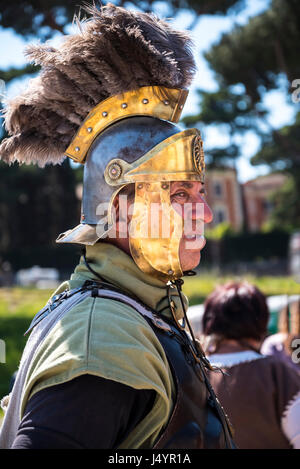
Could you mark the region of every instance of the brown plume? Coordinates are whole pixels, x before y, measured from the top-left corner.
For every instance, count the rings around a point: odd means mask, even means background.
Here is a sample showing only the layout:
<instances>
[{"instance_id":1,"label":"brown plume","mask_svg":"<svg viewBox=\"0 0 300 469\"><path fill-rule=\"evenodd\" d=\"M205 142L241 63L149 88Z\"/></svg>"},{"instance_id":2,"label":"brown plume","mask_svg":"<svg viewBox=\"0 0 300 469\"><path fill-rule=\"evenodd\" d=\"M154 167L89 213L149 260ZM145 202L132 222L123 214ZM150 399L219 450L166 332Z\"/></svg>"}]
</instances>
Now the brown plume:
<instances>
[{"instance_id":1,"label":"brown plume","mask_svg":"<svg viewBox=\"0 0 300 469\"><path fill-rule=\"evenodd\" d=\"M0 158L9 163L17 160L21 163L36 163L40 166L50 163L57 164L63 160L65 150L90 110L101 101L113 95L145 86L157 85L172 88L186 88L190 85L195 69L195 64L191 49L191 40L186 32L176 31L167 23L150 14L129 11L109 4L99 10L93 5L84 8L91 17L81 21L76 18L79 29L78 34L67 36L59 48L54 48L46 44L28 46L26 54L30 61L41 66L40 76L30 81L26 91L9 102L5 111L5 125L10 137L4 140L0 146Z\"/></svg>"}]
</instances>

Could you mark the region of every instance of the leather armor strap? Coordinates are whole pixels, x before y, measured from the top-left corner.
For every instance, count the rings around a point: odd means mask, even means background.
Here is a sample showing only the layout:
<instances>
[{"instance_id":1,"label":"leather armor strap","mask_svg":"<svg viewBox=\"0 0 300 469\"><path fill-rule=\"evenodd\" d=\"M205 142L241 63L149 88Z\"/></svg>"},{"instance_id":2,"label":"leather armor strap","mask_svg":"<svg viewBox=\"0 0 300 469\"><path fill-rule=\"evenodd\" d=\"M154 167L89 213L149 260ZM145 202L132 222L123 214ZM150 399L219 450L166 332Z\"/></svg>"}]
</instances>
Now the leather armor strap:
<instances>
[{"instance_id":1,"label":"leather armor strap","mask_svg":"<svg viewBox=\"0 0 300 469\"><path fill-rule=\"evenodd\" d=\"M222 425L224 434L226 448L231 449L235 448L233 441L233 432L227 417L211 386L206 373L207 363L206 357L198 356L192 343L185 331L177 327L172 320L166 318L162 318L154 311L142 303L135 297L129 295L120 289L110 284L105 283L105 287L109 286L109 290L102 289L97 281L88 286L93 289L92 296L110 298L124 303L132 307L143 316L156 333L157 328L164 336L168 336L180 344L180 348L184 350L184 354L189 357L188 360L199 380L199 386L205 386L208 392L208 399L207 404L217 415ZM171 367L175 376L177 382L177 386L182 386L183 383L179 383L175 363L178 357L176 357ZM161 343L162 336L159 333L158 337ZM160 440L165 442L166 438L161 437ZM190 428L191 434L195 428ZM159 447L158 441L155 447ZM177 410L175 405L175 410L174 414ZM194 436L197 440L197 435ZM168 357L170 364L170 357Z\"/></svg>"},{"instance_id":2,"label":"leather armor strap","mask_svg":"<svg viewBox=\"0 0 300 469\"><path fill-rule=\"evenodd\" d=\"M168 442L168 438L180 427L181 421L184 421L186 412L182 410L182 396L186 381L185 376L190 379L194 374L197 380L193 379L193 387L202 392L202 402L196 406L204 411L200 414L201 425L204 429L207 418L205 409L209 407L222 424L226 448L234 448L231 430L221 405L216 397L207 377L205 368L207 367L206 359L196 355L194 346L184 330L179 329L173 321L162 317L135 297L107 282L86 281L82 287L72 290L67 290L53 297L47 304L35 317L25 335L29 332L67 298L90 290L92 297L99 297L112 299L130 306L145 318L167 352L168 359L177 388L177 400L168 427L156 443L155 448L163 448ZM184 422L186 429L194 440L195 448L207 447L204 441L199 442L199 432L197 434L197 425L192 421ZM181 370L177 368L179 357L182 361ZM184 434L183 442L183 449L188 443ZM202 429L198 426L199 431Z\"/></svg>"}]
</instances>

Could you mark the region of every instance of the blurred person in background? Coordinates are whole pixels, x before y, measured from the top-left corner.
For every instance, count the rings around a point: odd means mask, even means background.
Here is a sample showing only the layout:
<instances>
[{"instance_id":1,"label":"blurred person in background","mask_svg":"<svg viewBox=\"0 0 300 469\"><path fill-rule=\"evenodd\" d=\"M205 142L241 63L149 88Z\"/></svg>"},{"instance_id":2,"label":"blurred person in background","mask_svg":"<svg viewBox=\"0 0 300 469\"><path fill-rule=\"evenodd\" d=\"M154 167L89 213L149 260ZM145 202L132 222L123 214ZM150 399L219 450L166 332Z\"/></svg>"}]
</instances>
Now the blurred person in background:
<instances>
[{"instance_id":1,"label":"blurred person in background","mask_svg":"<svg viewBox=\"0 0 300 469\"><path fill-rule=\"evenodd\" d=\"M261 344L267 333L267 326L269 318L269 312L265 297L259 289L247 282L233 282L217 287L210 295L205 302L202 322L204 338L207 342L206 349L210 363L223 372L210 372L210 379L217 396L229 417L235 431L235 441L239 449L279 449L300 448L300 375L291 367L274 356L263 356L260 351Z\"/></svg>"},{"instance_id":2,"label":"blurred person in background","mask_svg":"<svg viewBox=\"0 0 300 469\"><path fill-rule=\"evenodd\" d=\"M283 360L300 372L300 296L299 299L291 302L291 305L287 300L287 304L281 311L279 317L278 332L267 337L262 344L261 351L264 355L273 355Z\"/></svg>"}]
</instances>

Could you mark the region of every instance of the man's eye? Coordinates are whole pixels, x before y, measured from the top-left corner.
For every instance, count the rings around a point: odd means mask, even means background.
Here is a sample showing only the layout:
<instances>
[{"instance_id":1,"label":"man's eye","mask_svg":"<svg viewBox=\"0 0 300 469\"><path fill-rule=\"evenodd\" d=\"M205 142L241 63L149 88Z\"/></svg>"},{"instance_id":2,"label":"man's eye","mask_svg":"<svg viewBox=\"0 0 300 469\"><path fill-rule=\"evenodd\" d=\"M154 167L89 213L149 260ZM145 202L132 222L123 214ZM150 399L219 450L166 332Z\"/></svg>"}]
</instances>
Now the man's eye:
<instances>
[{"instance_id":1,"label":"man's eye","mask_svg":"<svg viewBox=\"0 0 300 469\"><path fill-rule=\"evenodd\" d=\"M184 192L180 192L175 194L171 197L185 197L188 195Z\"/></svg>"}]
</instances>

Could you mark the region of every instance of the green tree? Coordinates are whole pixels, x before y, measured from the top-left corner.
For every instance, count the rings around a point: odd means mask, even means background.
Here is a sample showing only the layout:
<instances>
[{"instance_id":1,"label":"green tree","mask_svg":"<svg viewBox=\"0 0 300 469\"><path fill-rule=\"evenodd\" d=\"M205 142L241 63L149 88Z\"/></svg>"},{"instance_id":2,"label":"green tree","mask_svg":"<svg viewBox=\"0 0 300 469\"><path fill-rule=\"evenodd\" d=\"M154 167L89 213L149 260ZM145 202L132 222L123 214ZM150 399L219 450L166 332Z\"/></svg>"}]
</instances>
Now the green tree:
<instances>
[{"instance_id":1,"label":"green tree","mask_svg":"<svg viewBox=\"0 0 300 469\"><path fill-rule=\"evenodd\" d=\"M200 111L195 115L190 115L183 118L184 124L188 126L197 125L201 125L210 126L210 125L226 127L230 142L228 146L224 148L212 148L206 151L207 161L210 167L220 167L234 163L240 155L239 147L235 142L235 138L237 134L243 134L255 126L258 117L258 113L248 96L243 93L237 93L232 91L230 87L226 88L225 87L213 92L207 92L203 90L198 90L198 94L200 99Z\"/></svg>"},{"instance_id":2,"label":"green tree","mask_svg":"<svg viewBox=\"0 0 300 469\"><path fill-rule=\"evenodd\" d=\"M270 198L274 208L267 223L267 231L278 229L284 230L288 232L292 232L296 229L300 228L299 190L295 182L294 178L290 177L279 192L274 193Z\"/></svg>"},{"instance_id":3,"label":"green tree","mask_svg":"<svg viewBox=\"0 0 300 469\"><path fill-rule=\"evenodd\" d=\"M0 256L4 259L7 252L13 248L15 252L30 251L34 252L34 247L46 250L52 246L58 234L78 224L80 214L79 205L75 195L75 174L67 160L60 167L52 166L42 169L32 166L20 166L16 164L9 166L3 163L0 164L0 215L1 219L0 232ZM11 263L18 262L17 258L13 258Z\"/></svg>"},{"instance_id":4,"label":"green tree","mask_svg":"<svg viewBox=\"0 0 300 469\"><path fill-rule=\"evenodd\" d=\"M89 4L105 4L109 2L83 1L76 3L72 0L12 0L9 2L0 0L0 19L2 28L13 28L17 34L27 37L31 36L38 37L44 40L50 38L57 31L65 34L66 28L72 21L75 13L78 13L80 5ZM194 12L197 17L203 14L212 14L223 15L229 12L237 12L245 6L245 0L203 0L169 0L166 4L168 16L174 16L180 11L184 9L188 9ZM152 12L156 10L156 0L119 0L111 2L120 6L128 6L133 5L147 12Z\"/></svg>"},{"instance_id":5,"label":"green tree","mask_svg":"<svg viewBox=\"0 0 300 469\"><path fill-rule=\"evenodd\" d=\"M213 46L205 55L221 86L228 86L240 83L244 85L247 94L253 102L259 102L266 91L278 88L278 78L282 73L287 77L290 86L295 78L300 77L300 67L297 45L300 39L300 3L296 0L272 0L268 9L263 13L251 18L246 25L236 27L230 32L223 35L219 43Z\"/></svg>"},{"instance_id":6,"label":"green tree","mask_svg":"<svg viewBox=\"0 0 300 469\"><path fill-rule=\"evenodd\" d=\"M268 138L266 136L261 149L252 159L252 163L256 165L264 163L269 165L273 170L277 170L283 171L290 176L287 182L280 191L272 196L272 201L275 208L272 214L270 221L271 226L282 228L290 231L300 228L300 132L300 111L296 117L295 121L292 125L286 126L277 131L273 131Z\"/></svg>"}]
</instances>

